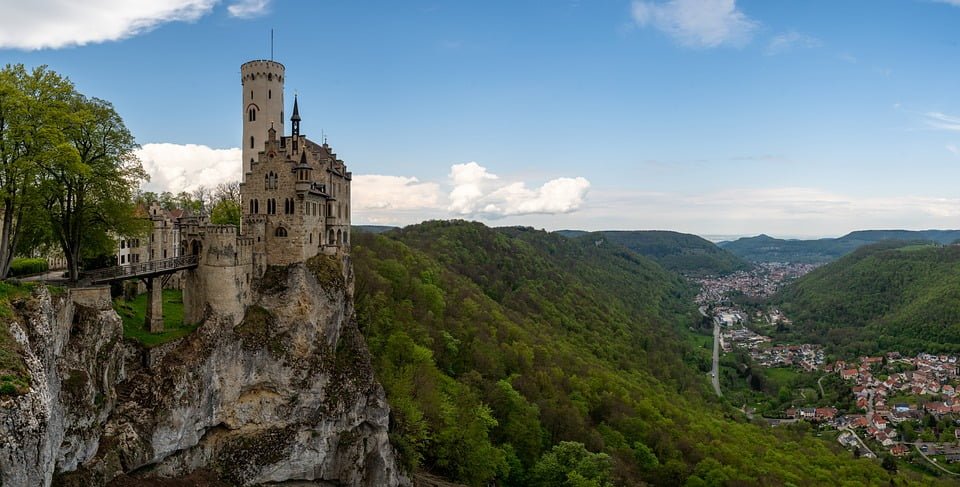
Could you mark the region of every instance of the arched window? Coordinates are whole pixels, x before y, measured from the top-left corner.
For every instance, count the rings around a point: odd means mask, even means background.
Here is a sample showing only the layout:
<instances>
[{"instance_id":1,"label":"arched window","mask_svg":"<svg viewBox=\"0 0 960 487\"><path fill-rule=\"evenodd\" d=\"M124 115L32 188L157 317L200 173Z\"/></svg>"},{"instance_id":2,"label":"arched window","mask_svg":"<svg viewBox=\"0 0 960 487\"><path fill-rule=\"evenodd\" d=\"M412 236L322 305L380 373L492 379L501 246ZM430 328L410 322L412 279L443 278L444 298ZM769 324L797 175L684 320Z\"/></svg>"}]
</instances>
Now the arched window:
<instances>
[{"instance_id":1,"label":"arched window","mask_svg":"<svg viewBox=\"0 0 960 487\"><path fill-rule=\"evenodd\" d=\"M256 119L256 109L251 107L248 111L248 121L252 122L257 120Z\"/></svg>"},{"instance_id":2,"label":"arched window","mask_svg":"<svg viewBox=\"0 0 960 487\"><path fill-rule=\"evenodd\" d=\"M335 242L335 233L333 229L328 230L328 244L333 245Z\"/></svg>"},{"instance_id":3,"label":"arched window","mask_svg":"<svg viewBox=\"0 0 960 487\"><path fill-rule=\"evenodd\" d=\"M294 202L291 198L286 198L284 201L284 213L287 214L294 214Z\"/></svg>"},{"instance_id":4,"label":"arched window","mask_svg":"<svg viewBox=\"0 0 960 487\"><path fill-rule=\"evenodd\" d=\"M343 240L342 242L344 245L348 244L349 236L348 238L349 232L344 232L343 235Z\"/></svg>"},{"instance_id":5,"label":"arched window","mask_svg":"<svg viewBox=\"0 0 960 487\"><path fill-rule=\"evenodd\" d=\"M268 90L268 99L272 99L272 90Z\"/></svg>"},{"instance_id":6,"label":"arched window","mask_svg":"<svg viewBox=\"0 0 960 487\"><path fill-rule=\"evenodd\" d=\"M254 95L254 93L252 89L250 93L250 98L253 99Z\"/></svg>"},{"instance_id":7,"label":"arched window","mask_svg":"<svg viewBox=\"0 0 960 487\"><path fill-rule=\"evenodd\" d=\"M275 231L275 236L278 237L287 237L287 233L286 229L282 227L278 227Z\"/></svg>"},{"instance_id":8,"label":"arched window","mask_svg":"<svg viewBox=\"0 0 960 487\"><path fill-rule=\"evenodd\" d=\"M276 212L276 200L272 198L271 198L267 200L267 213L272 215L277 213Z\"/></svg>"},{"instance_id":9,"label":"arched window","mask_svg":"<svg viewBox=\"0 0 960 487\"><path fill-rule=\"evenodd\" d=\"M251 136L250 139L250 147L251 149L255 148L255 140L253 136Z\"/></svg>"},{"instance_id":10,"label":"arched window","mask_svg":"<svg viewBox=\"0 0 960 487\"><path fill-rule=\"evenodd\" d=\"M249 212L252 214L255 214L255 200L250 200L250 208Z\"/></svg>"},{"instance_id":11,"label":"arched window","mask_svg":"<svg viewBox=\"0 0 960 487\"><path fill-rule=\"evenodd\" d=\"M264 175L265 183L264 189L270 189L270 183L271 185L270 179L270 175L269 173Z\"/></svg>"},{"instance_id":12,"label":"arched window","mask_svg":"<svg viewBox=\"0 0 960 487\"><path fill-rule=\"evenodd\" d=\"M337 242L338 244L342 244L342 234L341 230L337 230Z\"/></svg>"}]
</instances>

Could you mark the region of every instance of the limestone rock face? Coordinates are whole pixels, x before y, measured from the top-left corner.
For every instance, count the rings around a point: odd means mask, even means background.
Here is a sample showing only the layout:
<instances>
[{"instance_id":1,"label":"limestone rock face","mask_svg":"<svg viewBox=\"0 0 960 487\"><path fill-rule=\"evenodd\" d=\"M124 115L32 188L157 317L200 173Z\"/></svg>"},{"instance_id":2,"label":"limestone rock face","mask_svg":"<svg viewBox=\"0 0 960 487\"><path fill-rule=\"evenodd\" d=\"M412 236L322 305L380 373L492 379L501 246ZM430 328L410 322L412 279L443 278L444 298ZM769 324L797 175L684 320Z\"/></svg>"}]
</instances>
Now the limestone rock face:
<instances>
[{"instance_id":1,"label":"limestone rock face","mask_svg":"<svg viewBox=\"0 0 960 487\"><path fill-rule=\"evenodd\" d=\"M320 255L303 264L270 268L253 287L253 304L247 307L238 325L234 316L211 316L190 336L145 352L128 343L126 354L116 351L108 361L95 364L94 349L66 361L59 369L83 370L89 383L76 394L67 394L59 384L17 399L20 417L37 425L8 425L9 417L0 413L2 434L19 428L27 438L48 438L20 447L0 446L4 485L48 485L56 472L55 483L66 485L104 485L114 481L148 477L177 478L201 471L228 485L253 485L298 481L308 485L409 485L407 477L399 470L388 437L389 410L382 387L375 381L366 346L354 320L352 268L348 258ZM7 482L7 464L20 464L24 483ZM113 338L102 336L95 342L115 346L122 331L114 313L111 318L118 328ZM100 408L73 409L77 396ZM15 459L16 451L35 450L28 458ZM39 435L40 431L54 429L61 433ZM103 400L96 394L104 384Z\"/></svg>"},{"instance_id":2,"label":"limestone rock face","mask_svg":"<svg viewBox=\"0 0 960 487\"><path fill-rule=\"evenodd\" d=\"M36 297L16 304L17 311L9 329L23 349L31 380L31 390L25 395L0 398L0 486L50 485L56 471L71 471L96 453L102 433L102 425L113 409L116 399L114 385L125 376L122 348L122 323L110 305L109 290L88 290L75 292L72 300L51 296L48 290L41 288Z\"/></svg>"}]
</instances>

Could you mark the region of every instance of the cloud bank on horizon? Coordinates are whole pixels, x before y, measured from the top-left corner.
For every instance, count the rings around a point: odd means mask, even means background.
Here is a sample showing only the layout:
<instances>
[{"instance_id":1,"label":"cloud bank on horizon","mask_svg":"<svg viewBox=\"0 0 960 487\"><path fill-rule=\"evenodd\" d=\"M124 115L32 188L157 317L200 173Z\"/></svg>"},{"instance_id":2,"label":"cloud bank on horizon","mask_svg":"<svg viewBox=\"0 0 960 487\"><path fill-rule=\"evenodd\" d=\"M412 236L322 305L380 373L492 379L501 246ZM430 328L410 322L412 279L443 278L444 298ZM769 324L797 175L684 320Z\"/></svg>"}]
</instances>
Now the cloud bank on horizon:
<instances>
[{"instance_id":1,"label":"cloud bank on horizon","mask_svg":"<svg viewBox=\"0 0 960 487\"><path fill-rule=\"evenodd\" d=\"M532 190L523 181L509 181L489 172L486 168L475 162L451 165L448 182L420 181L417 177L388 175L354 175L352 192L354 213L361 219L366 218L376 222L391 221L401 214L424 215L435 217L463 217L497 219L510 216L567 214L580 210L584 205L590 182L582 177L562 177L553 179ZM150 143L142 146L136 153L151 179L143 188L147 191L160 192L192 191L202 186L210 188L220 183L238 179L241 155L241 148L217 149L195 144Z\"/></svg>"},{"instance_id":2,"label":"cloud bank on horizon","mask_svg":"<svg viewBox=\"0 0 960 487\"><path fill-rule=\"evenodd\" d=\"M28 2L18 2L17 8L5 8L0 20L0 48L10 48L30 50L43 49L55 49L120 40L150 31L162 24L172 22L192 22L212 12L220 0L159 0L141 1L119 0L87 0L80 2L68 0L32 0ZM240 18L251 18L267 13L269 8L269 0L239 0L230 3L226 8L230 16Z\"/></svg>"}]
</instances>

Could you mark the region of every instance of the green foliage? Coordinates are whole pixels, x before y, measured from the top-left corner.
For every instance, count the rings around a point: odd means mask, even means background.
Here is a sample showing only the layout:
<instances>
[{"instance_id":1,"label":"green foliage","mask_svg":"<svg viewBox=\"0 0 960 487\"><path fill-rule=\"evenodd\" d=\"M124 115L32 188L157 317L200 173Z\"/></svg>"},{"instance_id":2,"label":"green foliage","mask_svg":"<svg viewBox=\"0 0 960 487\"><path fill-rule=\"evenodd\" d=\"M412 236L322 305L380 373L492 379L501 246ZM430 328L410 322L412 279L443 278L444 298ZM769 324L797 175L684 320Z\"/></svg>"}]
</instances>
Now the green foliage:
<instances>
[{"instance_id":1,"label":"green foliage","mask_svg":"<svg viewBox=\"0 0 960 487\"><path fill-rule=\"evenodd\" d=\"M14 339L9 326L15 315L12 303L29 297L34 286L0 281L0 395L19 395L28 392L30 385L30 378L23 356L23 350L20 344Z\"/></svg>"},{"instance_id":2,"label":"green foliage","mask_svg":"<svg viewBox=\"0 0 960 487\"><path fill-rule=\"evenodd\" d=\"M814 271L788 286L774 299L794 321L793 330L797 338L827 345L834 353L844 356L855 356L895 350L909 355L920 351L960 353L960 247L925 245L903 242L888 242L861 248L850 255Z\"/></svg>"},{"instance_id":3,"label":"green foliage","mask_svg":"<svg viewBox=\"0 0 960 487\"><path fill-rule=\"evenodd\" d=\"M178 290L166 290L162 291L164 331L160 333L150 333L145 323L147 301L147 294L141 294L132 300L114 299L113 306L123 321L124 337L134 340L148 348L154 347L183 337L195 331L200 324L184 324L182 292Z\"/></svg>"},{"instance_id":4,"label":"green foliage","mask_svg":"<svg viewBox=\"0 0 960 487\"><path fill-rule=\"evenodd\" d=\"M47 271L48 265L46 259L40 258L15 258L10 265L9 277L23 276L40 273Z\"/></svg>"},{"instance_id":5,"label":"green foliage","mask_svg":"<svg viewBox=\"0 0 960 487\"><path fill-rule=\"evenodd\" d=\"M211 213L211 222L215 224L228 224L240 227L241 213L241 208L238 202L231 200L224 199L217 202L213 207Z\"/></svg>"},{"instance_id":6,"label":"green foliage","mask_svg":"<svg viewBox=\"0 0 960 487\"><path fill-rule=\"evenodd\" d=\"M42 66L28 73L22 65L7 65L0 73L0 215L9 229L0 234L0 277L6 275L13 252L19 249L58 245L66 258L70 277L75 280L79 277L80 259L100 254L112 244L106 234L130 235L144 232L148 223L133 217L132 192L147 175L134 153L137 146L122 120L109 102L80 94L68 80Z\"/></svg>"},{"instance_id":7,"label":"green foliage","mask_svg":"<svg viewBox=\"0 0 960 487\"><path fill-rule=\"evenodd\" d=\"M490 229L474 222L430 222L383 234L357 233L352 247L356 276L357 317L392 409L391 438L406 466L425 468L472 485L635 485L643 481L655 485L681 485L686 481L718 484L732 478L740 485L825 485L849 480L869 484L887 484L890 475L874 461L854 461L838 445L811 437L805 430L763 428L736 420L743 415L715 399L704 374L694 370L700 360L687 339L687 327L698 320L691 285L648 259L617 246L597 246L589 239L573 239L523 228Z\"/></svg>"},{"instance_id":8,"label":"green foliage","mask_svg":"<svg viewBox=\"0 0 960 487\"><path fill-rule=\"evenodd\" d=\"M632 251L650 258L669 270L692 276L707 275L721 275L743 270L749 270L752 265L735 255L696 235L667 231L603 231L577 237L597 241L603 239L615 244L623 246Z\"/></svg>"},{"instance_id":9,"label":"green foliage","mask_svg":"<svg viewBox=\"0 0 960 487\"><path fill-rule=\"evenodd\" d=\"M531 479L536 485L556 487L603 487L612 486L611 479L612 462L609 456L603 453L592 453L587 450L582 443L572 442L561 442L542 456L532 470Z\"/></svg>"}]
</instances>

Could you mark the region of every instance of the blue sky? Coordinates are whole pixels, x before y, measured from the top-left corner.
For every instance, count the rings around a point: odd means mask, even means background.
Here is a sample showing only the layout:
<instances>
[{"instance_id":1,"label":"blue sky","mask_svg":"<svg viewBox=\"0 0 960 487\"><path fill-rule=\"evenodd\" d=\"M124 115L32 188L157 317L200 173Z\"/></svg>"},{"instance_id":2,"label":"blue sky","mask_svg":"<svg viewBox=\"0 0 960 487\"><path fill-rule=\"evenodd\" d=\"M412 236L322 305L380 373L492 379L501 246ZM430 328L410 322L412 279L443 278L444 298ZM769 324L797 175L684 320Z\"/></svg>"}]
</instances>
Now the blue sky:
<instances>
[{"instance_id":1,"label":"blue sky","mask_svg":"<svg viewBox=\"0 0 960 487\"><path fill-rule=\"evenodd\" d=\"M147 189L176 191L238 178L241 123L239 64L270 55L269 31L275 29L275 59L287 65L287 103L299 92L303 132L317 141L323 132L354 173L354 222L405 225L430 218L474 218L495 225L528 225L550 229L671 229L717 238L725 235L832 236L863 228L960 228L960 67L960 1L907 0L831 1L636 0L585 1L393 2L158 0L154 2L37 0L30 2L0 0L0 62L48 66L73 80L81 92L112 101L143 148L141 158L153 177Z\"/></svg>"}]
</instances>

